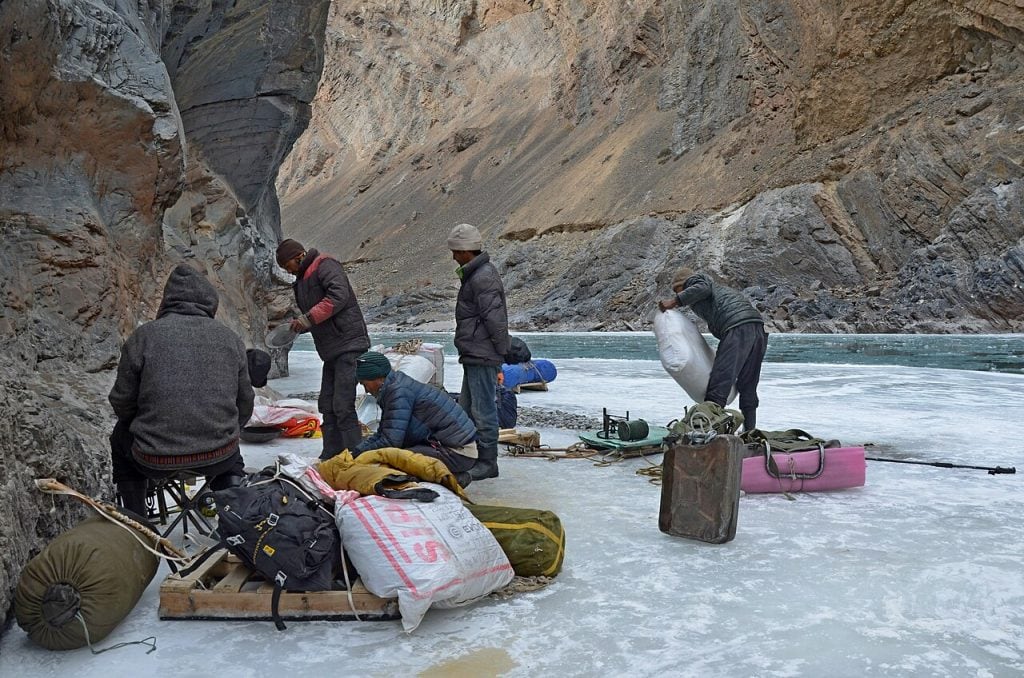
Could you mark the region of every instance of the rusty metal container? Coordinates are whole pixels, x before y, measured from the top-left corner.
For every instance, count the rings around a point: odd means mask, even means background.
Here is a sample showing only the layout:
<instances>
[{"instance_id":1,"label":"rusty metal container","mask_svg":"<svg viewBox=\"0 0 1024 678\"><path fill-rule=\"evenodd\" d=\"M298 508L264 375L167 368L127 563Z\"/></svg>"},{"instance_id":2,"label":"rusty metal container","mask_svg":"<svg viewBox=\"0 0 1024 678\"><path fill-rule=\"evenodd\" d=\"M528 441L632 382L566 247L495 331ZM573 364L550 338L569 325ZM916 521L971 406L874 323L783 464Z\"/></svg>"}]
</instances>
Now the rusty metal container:
<instances>
[{"instance_id":1,"label":"rusty metal container","mask_svg":"<svg viewBox=\"0 0 1024 678\"><path fill-rule=\"evenodd\" d=\"M717 435L704 444L690 444L685 438L672 443L664 454L661 504L659 518L659 529L668 534L714 543L724 543L733 539L736 532L744 445L739 437L730 435Z\"/></svg>"}]
</instances>

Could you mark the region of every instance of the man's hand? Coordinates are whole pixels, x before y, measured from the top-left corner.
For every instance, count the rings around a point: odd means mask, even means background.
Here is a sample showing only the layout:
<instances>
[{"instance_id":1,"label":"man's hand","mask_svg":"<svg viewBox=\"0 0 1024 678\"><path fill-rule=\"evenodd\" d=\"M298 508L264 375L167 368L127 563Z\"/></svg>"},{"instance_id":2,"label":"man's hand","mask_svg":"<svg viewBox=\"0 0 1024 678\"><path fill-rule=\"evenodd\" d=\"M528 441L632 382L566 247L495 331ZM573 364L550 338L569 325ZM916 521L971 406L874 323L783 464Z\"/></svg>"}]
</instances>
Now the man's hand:
<instances>
[{"instance_id":1,"label":"man's hand","mask_svg":"<svg viewBox=\"0 0 1024 678\"><path fill-rule=\"evenodd\" d=\"M300 315L298 318L294 319L290 322L290 329L298 334L309 330L312 325L306 315Z\"/></svg>"},{"instance_id":2,"label":"man's hand","mask_svg":"<svg viewBox=\"0 0 1024 678\"><path fill-rule=\"evenodd\" d=\"M661 312L664 312L671 309L678 307L678 302L675 297L659 301L659 308Z\"/></svg>"}]
</instances>

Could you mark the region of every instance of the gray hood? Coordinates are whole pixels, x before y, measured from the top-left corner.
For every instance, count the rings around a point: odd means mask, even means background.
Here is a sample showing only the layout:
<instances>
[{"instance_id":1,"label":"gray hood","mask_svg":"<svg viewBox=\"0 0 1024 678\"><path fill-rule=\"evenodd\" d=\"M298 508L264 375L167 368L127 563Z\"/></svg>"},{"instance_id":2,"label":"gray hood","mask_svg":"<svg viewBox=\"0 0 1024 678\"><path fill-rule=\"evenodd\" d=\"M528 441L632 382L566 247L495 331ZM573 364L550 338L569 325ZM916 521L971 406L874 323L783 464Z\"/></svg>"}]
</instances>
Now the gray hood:
<instances>
[{"instance_id":1,"label":"gray hood","mask_svg":"<svg viewBox=\"0 0 1024 678\"><path fill-rule=\"evenodd\" d=\"M157 316L159 318L167 314L192 315L203 315L214 319L218 307L219 299L215 288L204 275L186 264L178 264L169 276L164 289L163 298Z\"/></svg>"}]
</instances>

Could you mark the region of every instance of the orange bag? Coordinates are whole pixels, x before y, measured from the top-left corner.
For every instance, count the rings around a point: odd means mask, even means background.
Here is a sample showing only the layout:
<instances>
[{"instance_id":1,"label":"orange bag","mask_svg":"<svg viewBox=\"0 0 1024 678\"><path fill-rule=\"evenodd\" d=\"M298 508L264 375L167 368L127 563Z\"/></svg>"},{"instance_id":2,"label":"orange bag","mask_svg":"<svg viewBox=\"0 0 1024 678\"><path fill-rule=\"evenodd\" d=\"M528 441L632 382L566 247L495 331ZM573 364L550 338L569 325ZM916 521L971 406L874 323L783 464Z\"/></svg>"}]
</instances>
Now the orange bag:
<instances>
[{"instance_id":1,"label":"orange bag","mask_svg":"<svg viewBox=\"0 0 1024 678\"><path fill-rule=\"evenodd\" d=\"M319 420L315 417L294 417L277 425L282 431L283 437L322 438Z\"/></svg>"}]
</instances>

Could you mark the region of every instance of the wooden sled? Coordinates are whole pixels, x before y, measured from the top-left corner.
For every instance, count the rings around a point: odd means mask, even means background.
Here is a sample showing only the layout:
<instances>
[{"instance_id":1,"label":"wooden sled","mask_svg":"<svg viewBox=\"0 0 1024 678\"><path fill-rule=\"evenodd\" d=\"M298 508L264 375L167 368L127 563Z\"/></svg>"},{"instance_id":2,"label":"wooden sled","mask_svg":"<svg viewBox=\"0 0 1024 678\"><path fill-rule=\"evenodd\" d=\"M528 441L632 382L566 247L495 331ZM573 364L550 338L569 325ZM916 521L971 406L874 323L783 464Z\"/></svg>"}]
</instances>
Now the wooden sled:
<instances>
[{"instance_id":1,"label":"wooden sled","mask_svg":"<svg viewBox=\"0 0 1024 678\"><path fill-rule=\"evenodd\" d=\"M548 386L546 382L530 382L528 383L523 383L516 386L512 391L519 394L522 390L543 391L549 391Z\"/></svg>"},{"instance_id":2,"label":"wooden sled","mask_svg":"<svg viewBox=\"0 0 1024 678\"><path fill-rule=\"evenodd\" d=\"M159 619L215 620L271 620L271 598L274 586L242 564L240 560L225 549L221 549L189 575L169 574L160 587ZM278 609L284 621L345 620L361 620L390 620L400 618L397 599L382 599L368 592L359 579L352 583L351 593L341 590L309 592L282 592Z\"/></svg>"}]
</instances>

